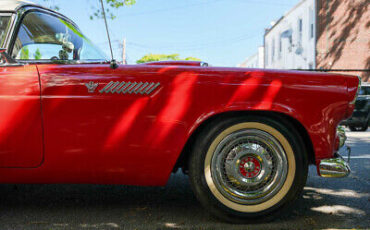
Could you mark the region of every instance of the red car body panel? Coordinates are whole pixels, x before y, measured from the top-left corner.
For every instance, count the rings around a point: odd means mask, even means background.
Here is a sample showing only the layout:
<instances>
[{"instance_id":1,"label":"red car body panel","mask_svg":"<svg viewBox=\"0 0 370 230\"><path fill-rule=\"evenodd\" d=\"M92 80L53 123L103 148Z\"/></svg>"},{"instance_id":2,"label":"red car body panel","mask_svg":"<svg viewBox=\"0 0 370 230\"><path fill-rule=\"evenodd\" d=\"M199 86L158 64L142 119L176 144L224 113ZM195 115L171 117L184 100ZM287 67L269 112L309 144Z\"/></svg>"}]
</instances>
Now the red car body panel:
<instances>
[{"instance_id":1,"label":"red car body panel","mask_svg":"<svg viewBox=\"0 0 370 230\"><path fill-rule=\"evenodd\" d=\"M36 66L16 66L12 67L0 67L0 167L11 167L15 168L24 167L37 167L42 163L43 157L43 134L41 113L40 90L39 78Z\"/></svg>"},{"instance_id":2,"label":"red car body panel","mask_svg":"<svg viewBox=\"0 0 370 230\"><path fill-rule=\"evenodd\" d=\"M61 65L41 64L37 65L41 88L41 107L39 116L32 120L35 130L28 135L34 144L27 154L17 152L18 156L25 157L18 166L25 168L4 168L12 165L4 163L0 169L1 182L6 183L88 183L150 185L164 185L190 136L201 124L212 116L233 111L267 111L285 114L298 121L306 129L314 149L316 163L325 158L333 157L335 150L336 126L352 113L349 103L355 96L358 77L301 72L230 68L202 67L173 65L162 63L163 65L143 65L121 66L117 69L111 69L108 64L85 64ZM160 86L149 95L135 94L101 93L100 91L111 82L160 82ZM32 89L35 97L22 105L13 119L27 119L29 107L37 107L35 78L32 84L27 79L16 87L23 89L25 84L35 85ZM35 66L31 65L26 67L7 67L7 74L35 76ZM91 82L100 83L94 93L89 93L85 84ZM15 141L24 140L24 131L9 136ZM1 129L13 120L0 118ZM0 81L4 81L4 69L0 69ZM44 162L37 167L32 163L40 163L43 151ZM15 123L13 129L24 128L20 123ZM1 83L0 94L5 89ZM1 107L1 113L9 110ZM43 148L40 142L43 135ZM28 166L35 167L29 170ZM24 96L13 95L20 98ZM42 126L43 130L36 128Z\"/></svg>"}]
</instances>

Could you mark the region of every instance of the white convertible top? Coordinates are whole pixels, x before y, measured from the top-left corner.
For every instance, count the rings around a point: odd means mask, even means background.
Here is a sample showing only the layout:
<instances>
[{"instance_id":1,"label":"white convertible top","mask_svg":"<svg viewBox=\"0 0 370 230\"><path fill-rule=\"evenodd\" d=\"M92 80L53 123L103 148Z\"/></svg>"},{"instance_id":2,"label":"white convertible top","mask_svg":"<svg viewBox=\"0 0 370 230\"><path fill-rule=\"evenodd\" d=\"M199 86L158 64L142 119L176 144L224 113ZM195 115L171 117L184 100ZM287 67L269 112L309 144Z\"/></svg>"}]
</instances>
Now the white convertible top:
<instances>
[{"instance_id":1,"label":"white convertible top","mask_svg":"<svg viewBox=\"0 0 370 230\"><path fill-rule=\"evenodd\" d=\"M35 4L29 1L25 0L0 0L0 11L14 11L20 7L24 6L25 5L35 5Z\"/></svg>"}]
</instances>

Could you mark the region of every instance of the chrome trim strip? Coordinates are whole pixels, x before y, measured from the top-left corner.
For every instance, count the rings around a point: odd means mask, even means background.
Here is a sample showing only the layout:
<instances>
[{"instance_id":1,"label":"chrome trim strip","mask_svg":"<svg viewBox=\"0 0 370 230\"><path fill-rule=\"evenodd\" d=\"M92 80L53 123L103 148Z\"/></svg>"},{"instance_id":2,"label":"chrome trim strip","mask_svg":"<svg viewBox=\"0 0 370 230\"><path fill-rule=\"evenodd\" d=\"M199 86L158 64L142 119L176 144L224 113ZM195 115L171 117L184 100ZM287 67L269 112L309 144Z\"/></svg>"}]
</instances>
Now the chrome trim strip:
<instances>
[{"instance_id":1,"label":"chrome trim strip","mask_svg":"<svg viewBox=\"0 0 370 230\"><path fill-rule=\"evenodd\" d=\"M110 93L114 93L116 91L116 87L121 83L119 82L115 82L114 84L110 89Z\"/></svg>"},{"instance_id":2,"label":"chrome trim strip","mask_svg":"<svg viewBox=\"0 0 370 230\"><path fill-rule=\"evenodd\" d=\"M124 95L125 93L129 93L130 90L134 87L136 87L134 86L138 84L135 82L133 83L124 91L123 90Z\"/></svg>"},{"instance_id":3,"label":"chrome trim strip","mask_svg":"<svg viewBox=\"0 0 370 230\"><path fill-rule=\"evenodd\" d=\"M126 82L124 82L120 83L117 87L114 87L116 88L112 90L112 93L116 93L125 83Z\"/></svg>"},{"instance_id":4,"label":"chrome trim strip","mask_svg":"<svg viewBox=\"0 0 370 230\"><path fill-rule=\"evenodd\" d=\"M143 83L141 82L137 85L135 85L137 86L133 88L129 93L131 94L135 92Z\"/></svg>"},{"instance_id":5,"label":"chrome trim strip","mask_svg":"<svg viewBox=\"0 0 370 230\"><path fill-rule=\"evenodd\" d=\"M123 92L127 87L131 85L131 82L127 82L117 93L119 93L119 94Z\"/></svg>"},{"instance_id":6,"label":"chrome trim strip","mask_svg":"<svg viewBox=\"0 0 370 230\"><path fill-rule=\"evenodd\" d=\"M135 95L136 94L140 93L142 95L145 93L143 91L149 84L147 81L139 90L135 91Z\"/></svg>"},{"instance_id":7,"label":"chrome trim strip","mask_svg":"<svg viewBox=\"0 0 370 230\"><path fill-rule=\"evenodd\" d=\"M104 88L99 91L101 93L105 93L132 94L139 94L144 95L144 94L148 95L150 94L156 89L160 86L160 83L138 82L140 83L134 82L118 82L110 81Z\"/></svg>"},{"instance_id":8,"label":"chrome trim strip","mask_svg":"<svg viewBox=\"0 0 370 230\"><path fill-rule=\"evenodd\" d=\"M105 92L106 93L110 92L109 91L109 89L111 86L112 85L115 83L112 81L108 83L104 88L99 91L101 93Z\"/></svg>"},{"instance_id":9,"label":"chrome trim strip","mask_svg":"<svg viewBox=\"0 0 370 230\"><path fill-rule=\"evenodd\" d=\"M151 89L150 89L146 91L147 96L148 95L152 92L159 86L160 86L160 83L155 84Z\"/></svg>"},{"instance_id":10,"label":"chrome trim strip","mask_svg":"<svg viewBox=\"0 0 370 230\"><path fill-rule=\"evenodd\" d=\"M147 94L147 91L156 84L154 83L150 83L148 87L143 91L143 94Z\"/></svg>"}]
</instances>

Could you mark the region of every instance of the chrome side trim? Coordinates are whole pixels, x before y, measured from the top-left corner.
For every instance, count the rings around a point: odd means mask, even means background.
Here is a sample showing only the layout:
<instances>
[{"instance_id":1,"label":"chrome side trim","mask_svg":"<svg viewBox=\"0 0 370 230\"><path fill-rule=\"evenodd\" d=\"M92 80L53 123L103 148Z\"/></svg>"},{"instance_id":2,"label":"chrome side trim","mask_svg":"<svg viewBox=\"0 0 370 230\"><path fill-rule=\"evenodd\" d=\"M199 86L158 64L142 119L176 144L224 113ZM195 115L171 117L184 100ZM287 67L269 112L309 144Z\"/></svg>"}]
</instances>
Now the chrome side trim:
<instances>
[{"instance_id":1,"label":"chrome side trim","mask_svg":"<svg viewBox=\"0 0 370 230\"><path fill-rule=\"evenodd\" d=\"M129 93L131 94L137 91L138 88L142 86L143 83L141 82L137 85L135 85L137 86L133 88Z\"/></svg>"},{"instance_id":2,"label":"chrome side trim","mask_svg":"<svg viewBox=\"0 0 370 230\"><path fill-rule=\"evenodd\" d=\"M151 93L158 87L160 86L160 83L158 83L154 85L151 89L149 87L145 93L149 95Z\"/></svg>"},{"instance_id":3,"label":"chrome side trim","mask_svg":"<svg viewBox=\"0 0 370 230\"><path fill-rule=\"evenodd\" d=\"M127 82L119 91L116 92L119 93L119 94L123 92L127 87L131 85L131 82Z\"/></svg>"},{"instance_id":4,"label":"chrome side trim","mask_svg":"<svg viewBox=\"0 0 370 230\"><path fill-rule=\"evenodd\" d=\"M111 81L100 90L98 91L101 93L110 93L115 94L113 93L122 94L138 94L145 95L143 94L149 95L160 86L160 83L139 82L122 82L116 81L118 82Z\"/></svg>"},{"instance_id":5,"label":"chrome side trim","mask_svg":"<svg viewBox=\"0 0 370 230\"><path fill-rule=\"evenodd\" d=\"M134 87L138 84L135 82L130 85L132 86L129 86L124 92L123 90L124 95L125 93L129 93L129 95L133 87Z\"/></svg>"},{"instance_id":6,"label":"chrome side trim","mask_svg":"<svg viewBox=\"0 0 370 230\"><path fill-rule=\"evenodd\" d=\"M125 83L126 82L122 82L116 87L114 87L116 88L112 90L112 93L116 93Z\"/></svg>"},{"instance_id":7,"label":"chrome side trim","mask_svg":"<svg viewBox=\"0 0 370 230\"><path fill-rule=\"evenodd\" d=\"M113 81L112 81L108 83L104 88L99 91L101 93L106 92L104 93L108 93L111 87L114 83Z\"/></svg>"},{"instance_id":8,"label":"chrome side trim","mask_svg":"<svg viewBox=\"0 0 370 230\"><path fill-rule=\"evenodd\" d=\"M319 172L321 177L332 178L336 178L345 177L349 175L351 171L349 165L340 155L336 158L332 158L326 159L321 160L321 161L319 165Z\"/></svg>"},{"instance_id":9,"label":"chrome side trim","mask_svg":"<svg viewBox=\"0 0 370 230\"><path fill-rule=\"evenodd\" d=\"M147 82L145 83L144 83L142 87L136 91L135 90L135 94L139 94L137 93L143 94L144 93L143 90L145 88L150 84Z\"/></svg>"}]
</instances>

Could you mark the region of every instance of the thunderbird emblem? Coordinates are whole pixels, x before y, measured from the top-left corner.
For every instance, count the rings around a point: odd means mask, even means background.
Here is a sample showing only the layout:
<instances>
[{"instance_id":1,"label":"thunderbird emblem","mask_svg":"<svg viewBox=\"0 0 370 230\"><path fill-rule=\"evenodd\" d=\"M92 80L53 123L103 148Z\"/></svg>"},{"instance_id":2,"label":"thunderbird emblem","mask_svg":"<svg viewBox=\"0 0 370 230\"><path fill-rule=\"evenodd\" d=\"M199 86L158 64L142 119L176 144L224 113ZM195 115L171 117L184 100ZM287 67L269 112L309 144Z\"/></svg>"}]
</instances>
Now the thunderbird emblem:
<instances>
[{"instance_id":1,"label":"thunderbird emblem","mask_svg":"<svg viewBox=\"0 0 370 230\"><path fill-rule=\"evenodd\" d=\"M90 82L85 84L85 85L87 88L89 93L94 93L99 84L100 83L95 83L91 81Z\"/></svg>"}]
</instances>

